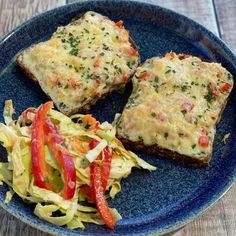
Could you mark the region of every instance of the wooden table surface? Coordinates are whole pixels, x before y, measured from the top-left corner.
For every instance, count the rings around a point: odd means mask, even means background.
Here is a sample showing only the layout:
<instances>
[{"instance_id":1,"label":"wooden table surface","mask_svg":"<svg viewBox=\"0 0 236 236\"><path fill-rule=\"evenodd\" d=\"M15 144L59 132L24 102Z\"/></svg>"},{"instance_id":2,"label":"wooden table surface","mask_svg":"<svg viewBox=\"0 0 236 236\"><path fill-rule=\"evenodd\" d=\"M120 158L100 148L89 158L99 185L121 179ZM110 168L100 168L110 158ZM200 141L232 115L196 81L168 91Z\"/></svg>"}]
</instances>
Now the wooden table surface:
<instances>
[{"instance_id":1,"label":"wooden table surface","mask_svg":"<svg viewBox=\"0 0 236 236\"><path fill-rule=\"evenodd\" d=\"M235 52L236 50L236 38L235 34L236 26L236 0L145 0L148 2L152 2L164 7L172 9L189 17L204 25L207 28L223 39ZM236 184L227 193L224 197L202 216L190 223L173 235L175 236L226 236L236 236ZM74 2L74 0L0 0L0 37L7 33L20 23L35 15L47 10L69 3ZM15 218L2 209L0 209L0 236L16 236L14 235L25 236L31 235L38 236L47 236L49 235L33 228Z\"/></svg>"}]
</instances>

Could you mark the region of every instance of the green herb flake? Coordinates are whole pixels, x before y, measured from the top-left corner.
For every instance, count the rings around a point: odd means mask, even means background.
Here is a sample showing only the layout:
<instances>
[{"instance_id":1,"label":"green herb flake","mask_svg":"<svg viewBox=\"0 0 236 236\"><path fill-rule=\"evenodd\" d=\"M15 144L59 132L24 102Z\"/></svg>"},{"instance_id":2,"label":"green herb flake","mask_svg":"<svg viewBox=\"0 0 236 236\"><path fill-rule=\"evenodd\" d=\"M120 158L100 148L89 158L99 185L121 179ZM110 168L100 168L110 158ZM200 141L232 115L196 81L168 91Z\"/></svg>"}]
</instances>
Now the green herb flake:
<instances>
[{"instance_id":1,"label":"green herb flake","mask_svg":"<svg viewBox=\"0 0 236 236\"><path fill-rule=\"evenodd\" d=\"M181 91L184 92L188 89L188 86L187 85L183 85L182 87L181 85Z\"/></svg>"},{"instance_id":2,"label":"green herb flake","mask_svg":"<svg viewBox=\"0 0 236 236\"><path fill-rule=\"evenodd\" d=\"M77 56L78 54L78 49L76 48L72 48L69 53L72 55Z\"/></svg>"},{"instance_id":3,"label":"green herb flake","mask_svg":"<svg viewBox=\"0 0 236 236\"><path fill-rule=\"evenodd\" d=\"M151 115L152 117L156 117L156 113L154 112L152 112Z\"/></svg>"},{"instance_id":4,"label":"green herb flake","mask_svg":"<svg viewBox=\"0 0 236 236\"><path fill-rule=\"evenodd\" d=\"M168 137L168 133L166 131L164 134L165 139L169 138Z\"/></svg>"},{"instance_id":5,"label":"green herb flake","mask_svg":"<svg viewBox=\"0 0 236 236\"><path fill-rule=\"evenodd\" d=\"M164 73L167 74L171 72L171 69L169 69Z\"/></svg>"},{"instance_id":6,"label":"green herb flake","mask_svg":"<svg viewBox=\"0 0 236 236\"><path fill-rule=\"evenodd\" d=\"M232 79L232 76L229 72L227 75L227 79L230 80Z\"/></svg>"},{"instance_id":7,"label":"green herb flake","mask_svg":"<svg viewBox=\"0 0 236 236\"><path fill-rule=\"evenodd\" d=\"M192 147L193 150L196 146L196 144L194 144L190 147Z\"/></svg>"},{"instance_id":8,"label":"green herb flake","mask_svg":"<svg viewBox=\"0 0 236 236\"><path fill-rule=\"evenodd\" d=\"M59 107L60 107L64 109L67 107L65 103L61 102L60 104L59 102Z\"/></svg>"},{"instance_id":9,"label":"green herb flake","mask_svg":"<svg viewBox=\"0 0 236 236\"><path fill-rule=\"evenodd\" d=\"M185 110L181 110L181 112L185 117L185 114L188 112Z\"/></svg>"},{"instance_id":10,"label":"green herb flake","mask_svg":"<svg viewBox=\"0 0 236 236\"><path fill-rule=\"evenodd\" d=\"M120 68L118 68L118 71L121 75L122 73L122 69Z\"/></svg>"},{"instance_id":11,"label":"green herb flake","mask_svg":"<svg viewBox=\"0 0 236 236\"><path fill-rule=\"evenodd\" d=\"M205 98L207 102L211 104L212 103L212 99L213 101L215 97L211 89L210 85L209 83L207 87L208 91L208 94L203 97Z\"/></svg>"}]
</instances>

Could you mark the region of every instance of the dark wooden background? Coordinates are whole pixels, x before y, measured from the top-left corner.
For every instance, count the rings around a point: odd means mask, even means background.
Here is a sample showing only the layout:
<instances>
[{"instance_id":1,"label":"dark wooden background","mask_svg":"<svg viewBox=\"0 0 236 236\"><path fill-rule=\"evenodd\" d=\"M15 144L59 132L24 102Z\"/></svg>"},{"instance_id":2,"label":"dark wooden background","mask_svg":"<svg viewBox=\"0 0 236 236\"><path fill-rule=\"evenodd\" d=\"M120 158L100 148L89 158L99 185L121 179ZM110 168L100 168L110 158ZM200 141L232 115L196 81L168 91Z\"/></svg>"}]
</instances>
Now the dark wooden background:
<instances>
[{"instance_id":1,"label":"dark wooden background","mask_svg":"<svg viewBox=\"0 0 236 236\"><path fill-rule=\"evenodd\" d=\"M220 37L228 44L230 48L236 51L236 38L235 34L236 26L236 0L142 0L145 1L155 3L161 6L172 9L189 17L197 21L202 24L207 28ZM227 192L224 197L202 216L190 223L178 232L173 235L176 236L236 236L236 184ZM74 0L0 0L0 37L7 33L20 23L35 15L47 10L69 3L74 2ZM4 210L0 208L0 236L13 236L17 235L22 236L47 236L49 235L38 230L34 229L10 215Z\"/></svg>"}]
</instances>

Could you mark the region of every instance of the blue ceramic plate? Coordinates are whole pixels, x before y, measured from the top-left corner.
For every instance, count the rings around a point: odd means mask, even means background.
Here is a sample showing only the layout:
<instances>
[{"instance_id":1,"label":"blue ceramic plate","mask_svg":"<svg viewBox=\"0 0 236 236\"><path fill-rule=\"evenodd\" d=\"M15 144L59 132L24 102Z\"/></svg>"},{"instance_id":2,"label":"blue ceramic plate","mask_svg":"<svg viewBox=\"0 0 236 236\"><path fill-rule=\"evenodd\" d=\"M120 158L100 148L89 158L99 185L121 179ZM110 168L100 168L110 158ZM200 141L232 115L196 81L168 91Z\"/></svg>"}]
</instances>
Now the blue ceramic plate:
<instances>
[{"instance_id":1,"label":"blue ceramic plate","mask_svg":"<svg viewBox=\"0 0 236 236\"><path fill-rule=\"evenodd\" d=\"M39 219L33 214L33 207L24 203L16 196L9 205L4 205L4 198L7 190L6 186L0 187L0 203L2 207L18 218L36 228L53 234L76 235L144 235L154 233L158 235L166 233L181 227L201 214L221 197L233 183L236 177L236 147L235 143L236 135L235 125L236 115L236 94L234 90L217 129L217 136L223 137L227 133L232 133L226 145L222 144L218 137L215 142L213 158L208 168L196 169L183 166L169 160L153 156L149 156L143 153L136 153L150 163L158 167L157 171L150 173L139 170L134 170L132 175L122 182L122 191L115 200L109 201L110 206L116 207L123 217L113 232L102 226L88 224L84 231L67 229L67 228L54 226ZM93 10L103 14L116 21L120 19L124 20L124 25L128 29L139 48L142 62L148 58L171 51L199 56L208 60L220 62L225 67L234 75L236 75L236 59L233 54L221 40L197 23L183 16L169 10L156 6L138 2L122 1L101 1L87 1L64 6L44 13L29 20L8 34L0 43L0 114L2 114L4 101L12 98L18 115L26 108L32 106L37 106L48 100L39 87L25 77L15 63L15 55L21 50L35 43L49 38L58 26L67 24L74 17L89 10ZM116 112L121 112L130 91L128 87L124 96L115 92L104 100L98 102L91 110L92 114L101 121L112 121ZM4 149L0 149L0 156L5 155Z\"/></svg>"}]
</instances>

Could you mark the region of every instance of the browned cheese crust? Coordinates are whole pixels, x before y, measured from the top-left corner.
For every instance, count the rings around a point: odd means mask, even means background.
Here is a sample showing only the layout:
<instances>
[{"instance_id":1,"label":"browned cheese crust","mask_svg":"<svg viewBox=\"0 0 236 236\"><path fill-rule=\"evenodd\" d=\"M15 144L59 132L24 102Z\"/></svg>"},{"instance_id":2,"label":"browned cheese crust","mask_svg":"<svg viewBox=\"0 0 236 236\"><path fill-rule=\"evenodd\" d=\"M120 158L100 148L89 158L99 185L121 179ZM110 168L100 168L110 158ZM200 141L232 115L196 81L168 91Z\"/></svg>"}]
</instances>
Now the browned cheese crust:
<instances>
[{"instance_id":1,"label":"browned cheese crust","mask_svg":"<svg viewBox=\"0 0 236 236\"><path fill-rule=\"evenodd\" d=\"M58 110L67 115L71 115L77 113L82 113L86 112L95 104L97 100L106 98L112 91L117 90L118 90L124 87L125 83L120 83L120 85L117 85L113 87L111 87L109 91L105 93L101 93L94 95L93 94L93 99L81 106L79 103L76 107L71 108L70 110L66 110L59 106L57 102L53 101L53 98L51 97L49 93L47 93L42 89L46 94L48 98L54 102L54 103ZM28 51L30 48L22 51L16 58L16 63L22 70L27 77L28 78L33 81L37 84L39 84L38 78L37 77L28 66L29 65L24 64L23 57L24 53ZM140 62L140 57L137 50L137 46L131 37L130 35L129 37L129 41L132 47L136 50L137 54L137 62L138 60L137 66ZM73 19L70 24L73 24L74 21L76 25L76 21L85 15L85 13L84 13ZM132 70L134 71L128 75L130 76L127 79L128 82L131 76L132 77L136 70ZM109 21L110 21L107 17L103 17L105 18ZM32 49L34 46L33 44Z\"/></svg>"},{"instance_id":2,"label":"browned cheese crust","mask_svg":"<svg viewBox=\"0 0 236 236\"><path fill-rule=\"evenodd\" d=\"M123 142L124 146L133 150L139 150L147 154L162 156L193 167L203 167L209 165L212 156L216 125L218 123L230 97L230 92L233 86L233 82L232 75L226 70L218 64L214 63L212 64L198 58L183 54L177 55L171 52L166 54L167 61L160 65L159 58L154 58L146 62L137 69L137 72L131 81L135 84L130 98L119 119L118 117L117 137ZM164 100L158 103L158 100L161 100L160 91L171 95L177 91L178 94L183 94L183 99L184 103L181 105L182 101L182 97L177 97L180 101L180 106L181 112L178 117L178 126L183 132L186 124L181 125L181 114L183 112L182 119L187 119L188 111L192 117L197 116L202 117L206 113L201 111L205 98L207 100L206 111L210 113L201 121L199 118L200 125L196 121L196 127L189 133L183 134L183 138L190 135L192 142L184 146L180 153L172 148L164 147L166 142L173 137L171 133L175 125L169 129L169 134L164 123L169 120L164 116L169 113L169 102L166 108L160 105L163 104ZM182 61L186 59L191 61L189 64L195 66L195 64L211 70L211 68L219 73L223 74L221 78L213 78L203 84L200 88L202 98L195 97L195 92L199 95L199 89L198 84L204 83L204 79L202 82L190 81L190 85L197 84L196 89L190 87L186 81L182 84L186 87L181 88L177 83L172 86L177 90L170 87L169 91L165 86L162 91L159 85L163 82L159 80L162 76L166 77L165 83L168 83L168 75L173 81L178 74L178 59ZM145 130L148 130L145 135L154 135L153 132L161 132L163 138L162 147L158 142L147 144L150 139L146 137L146 142L142 141ZM209 149L200 147L200 151L206 151L202 155L194 154L195 148L199 146L201 142L201 135L210 139L209 144ZM159 98L155 93L150 90L156 85L150 82L149 91L145 81L152 80L156 75L159 79L158 92ZM210 108L216 99L220 99L218 109ZM185 152L185 147L191 147L192 144L193 150L193 155L188 154L192 152ZM166 69L164 73L156 74L156 71L163 69L167 63ZM208 123L209 119L211 120L211 114L214 114L214 119L212 123ZM198 110L194 113L190 113L195 105ZM156 60L154 64L158 67L152 69L152 60ZM173 99L173 106L178 106L178 101ZM137 117L143 117L144 121L140 121L140 126ZM197 105L198 99L202 99L201 106ZM151 119L164 119L156 123ZM223 91L223 88L226 89L225 84L229 85L227 90ZM199 128L203 128L203 133L199 132ZM179 109L171 111L176 114ZM159 111L163 111L167 112L162 115ZM148 129L151 124L154 129ZM187 105L186 110L182 111L185 107L183 105ZM152 101L154 101L154 108L152 108ZM150 98L150 93L153 93L153 97ZM192 131L197 132L191 136ZM188 93L187 88L192 88ZM174 60L177 60L175 68ZM168 59L172 62L168 64ZM172 147L175 143L171 142ZM187 89L187 95L184 93ZM196 141L193 140L195 135ZM179 62L182 66L183 62ZM181 77L185 76L181 74ZM200 72L198 75L201 76ZM138 131L143 130L143 132Z\"/></svg>"}]
</instances>

